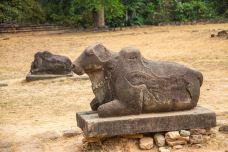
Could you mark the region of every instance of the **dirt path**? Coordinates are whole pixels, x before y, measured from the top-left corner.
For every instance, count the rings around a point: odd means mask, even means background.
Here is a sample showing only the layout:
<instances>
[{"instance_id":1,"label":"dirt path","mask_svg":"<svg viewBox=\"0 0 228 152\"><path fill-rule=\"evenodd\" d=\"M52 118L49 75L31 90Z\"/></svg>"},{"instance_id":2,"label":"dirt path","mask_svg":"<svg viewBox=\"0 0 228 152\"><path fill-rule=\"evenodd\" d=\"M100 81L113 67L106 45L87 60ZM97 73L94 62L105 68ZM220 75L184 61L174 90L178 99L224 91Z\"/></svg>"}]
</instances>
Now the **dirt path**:
<instances>
[{"instance_id":1,"label":"dirt path","mask_svg":"<svg viewBox=\"0 0 228 152\"><path fill-rule=\"evenodd\" d=\"M208 25L175 26L153 27L137 28L114 32L94 33L50 33L45 32L31 33L9 34L0 36L0 85L5 84L0 89L0 142L10 151L21 151L21 149L31 151L78 151L77 147L82 146L81 135L71 138L62 137L62 131L68 129L75 128L76 124L75 119L75 112L89 110L89 102L94 97L90 87L90 82L86 80L78 81L68 78L64 78L26 83L24 80L25 76L29 70L35 52L39 50L48 50L54 53L69 56L72 60L76 58L85 47L95 42L101 42L110 49L114 51L119 51L123 46L133 45L139 47L144 57L154 60L165 60L178 62L199 70L203 73L204 79L199 104L214 110L218 115L218 124L228 123L228 39L210 38L210 35L220 30L228 30L228 24L210 24ZM224 150L227 145L228 148L228 136L223 134L218 134L218 138L208 147L203 147L202 151L212 149ZM51 141L43 140L43 137L36 137L36 135L45 133L47 131L55 131L58 135L57 140ZM130 151L132 151L133 143L129 143Z\"/></svg>"}]
</instances>

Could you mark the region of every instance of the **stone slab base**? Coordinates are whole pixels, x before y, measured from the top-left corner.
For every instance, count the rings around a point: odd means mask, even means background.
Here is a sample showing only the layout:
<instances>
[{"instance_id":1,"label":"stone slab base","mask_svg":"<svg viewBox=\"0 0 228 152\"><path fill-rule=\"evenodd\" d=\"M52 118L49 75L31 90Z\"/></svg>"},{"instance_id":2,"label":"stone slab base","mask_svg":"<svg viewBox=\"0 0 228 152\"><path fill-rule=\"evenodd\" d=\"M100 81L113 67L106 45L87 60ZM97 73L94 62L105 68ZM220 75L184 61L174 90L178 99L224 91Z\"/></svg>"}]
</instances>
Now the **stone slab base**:
<instances>
[{"instance_id":1,"label":"stone slab base","mask_svg":"<svg viewBox=\"0 0 228 152\"><path fill-rule=\"evenodd\" d=\"M132 115L119 117L99 118L97 113L93 111L85 112L80 112L76 114L77 124L83 131L86 137L107 137L119 135L154 132L173 131L185 129L202 128L210 128L216 126L216 116L214 112L203 107L198 106L191 110L171 112L155 113L144 114L136 115Z\"/></svg>"},{"instance_id":2,"label":"stone slab base","mask_svg":"<svg viewBox=\"0 0 228 152\"><path fill-rule=\"evenodd\" d=\"M73 72L65 75L46 74L41 75L36 75L29 73L28 73L26 77L26 81L33 81L40 80L51 79L55 78L68 77L73 77L77 80L85 80L89 79L87 75L83 75L81 76L75 75Z\"/></svg>"}]
</instances>

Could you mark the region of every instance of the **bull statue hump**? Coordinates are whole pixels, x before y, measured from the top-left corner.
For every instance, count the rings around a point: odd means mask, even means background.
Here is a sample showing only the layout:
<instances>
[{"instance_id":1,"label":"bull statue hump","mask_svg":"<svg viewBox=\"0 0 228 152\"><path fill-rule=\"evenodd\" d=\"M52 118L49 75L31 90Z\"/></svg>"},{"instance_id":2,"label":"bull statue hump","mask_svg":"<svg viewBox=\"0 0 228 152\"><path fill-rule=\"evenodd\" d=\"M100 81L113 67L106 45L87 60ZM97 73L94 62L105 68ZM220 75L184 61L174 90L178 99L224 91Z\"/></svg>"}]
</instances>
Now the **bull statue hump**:
<instances>
[{"instance_id":1,"label":"bull statue hump","mask_svg":"<svg viewBox=\"0 0 228 152\"><path fill-rule=\"evenodd\" d=\"M76 74L80 75L85 73L88 74L92 84L92 89L96 97L90 103L92 110L97 111L100 118L101 117L107 117L120 116L144 113L161 112L175 111L193 109L197 104L200 93L200 87L203 81L202 73L173 62L153 61L145 59L137 48L131 47L123 48L120 52L116 53L112 52L99 43L98 43L86 48L82 54L73 62L73 70Z\"/></svg>"}]
</instances>

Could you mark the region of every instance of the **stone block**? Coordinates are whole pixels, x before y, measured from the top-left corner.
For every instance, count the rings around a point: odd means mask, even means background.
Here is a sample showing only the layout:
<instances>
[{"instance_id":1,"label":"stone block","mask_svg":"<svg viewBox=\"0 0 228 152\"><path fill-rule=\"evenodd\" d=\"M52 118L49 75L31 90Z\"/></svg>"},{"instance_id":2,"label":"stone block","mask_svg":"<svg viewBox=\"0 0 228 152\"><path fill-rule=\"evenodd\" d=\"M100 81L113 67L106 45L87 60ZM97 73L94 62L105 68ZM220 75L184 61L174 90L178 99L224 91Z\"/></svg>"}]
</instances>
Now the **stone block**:
<instances>
[{"instance_id":1,"label":"stone block","mask_svg":"<svg viewBox=\"0 0 228 152\"><path fill-rule=\"evenodd\" d=\"M49 74L42 74L44 75L38 74L34 74L28 73L26 77L26 81L30 81L43 80L50 79L59 78L66 77L70 77L74 80L78 81L79 80L89 80L89 79L88 75L85 74L80 76L76 75L72 72L72 73L67 74L63 75Z\"/></svg>"},{"instance_id":2,"label":"stone block","mask_svg":"<svg viewBox=\"0 0 228 152\"><path fill-rule=\"evenodd\" d=\"M42 80L51 79L65 77L71 77L75 74L71 73L64 75L49 74L34 74L28 73L26 77L26 81L31 81Z\"/></svg>"},{"instance_id":3,"label":"stone block","mask_svg":"<svg viewBox=\"0 0 228 152\"><path fill-rule=\"evenodd\" d=\"M83 131L86 137L108 137L118 135L134 134L141 133L161 132L168 131L174 131L186 129L199 128L210 128L216 126L216 116L214 112L202 107L198 106L193 109L184 111L167 112L157 113L152 113L136 115L132 115L117 117L99 118L97 112L93 111L87 112L80 112L76 114L77 124Z\"/></svg>"}]
</instances>

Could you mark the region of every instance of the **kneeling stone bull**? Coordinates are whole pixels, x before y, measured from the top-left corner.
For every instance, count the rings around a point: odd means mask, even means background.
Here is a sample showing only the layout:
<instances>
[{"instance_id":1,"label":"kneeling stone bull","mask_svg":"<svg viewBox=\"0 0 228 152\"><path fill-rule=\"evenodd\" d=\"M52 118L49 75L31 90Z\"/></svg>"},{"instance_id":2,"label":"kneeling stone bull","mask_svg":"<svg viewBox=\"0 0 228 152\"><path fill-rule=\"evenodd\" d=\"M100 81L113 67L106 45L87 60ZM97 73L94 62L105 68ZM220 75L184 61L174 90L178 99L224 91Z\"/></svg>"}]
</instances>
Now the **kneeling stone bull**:
<instances>
[{"instance_id":1,"label":"kneeling stone bull","mask_svg":"<svg viewBox=\"0 0 228 152\"><path fill-rule=\"evenodd\" d=\"M140 52L137 48L129 47L123 48L120 52L116 53L111 52L101 44L94 44L94 45L87 47L84 51L73 63L73 71L79 75L87 73L92 83L92 89L96 97L90 103L92 110L97 110L99 117L104 117L121 116L135 114L155 112L162 112L184 110L193 109L197 104L200 93L200 87L203 81L203 75L199 72L188 68L182 65L172 62L152 61L148 60L141 56Z\"/></svg>"}]
</instances>

